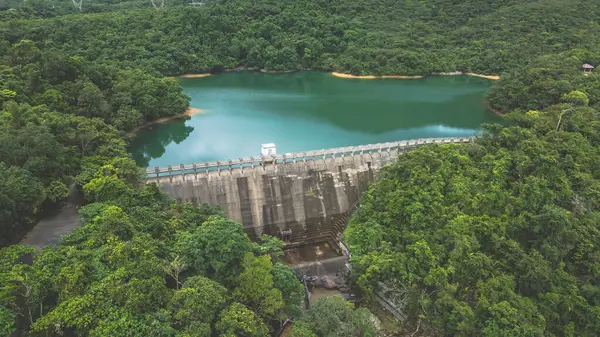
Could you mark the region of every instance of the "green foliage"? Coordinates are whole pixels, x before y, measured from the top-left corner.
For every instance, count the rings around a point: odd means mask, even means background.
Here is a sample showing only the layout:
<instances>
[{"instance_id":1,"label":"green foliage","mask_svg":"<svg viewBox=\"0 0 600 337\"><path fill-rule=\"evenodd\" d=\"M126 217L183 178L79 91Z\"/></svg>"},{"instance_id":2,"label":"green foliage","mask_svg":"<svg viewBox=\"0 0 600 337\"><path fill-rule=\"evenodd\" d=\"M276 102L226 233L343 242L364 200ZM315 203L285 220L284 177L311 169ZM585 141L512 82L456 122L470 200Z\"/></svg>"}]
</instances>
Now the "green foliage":
<instances>
[{"instance_id":1,"label":"green foliage","mask_svg":"<svg viewBox=\"0 0 600 337\"><path fill-rule=\"evenodd\" d=\"M517 109L526 111L543 109L562 101L563 97L573 91L581 92L589 97L589 103L593 106L600 103L598 92L600 82L597 73L583 74L581 66L591 58L596 59L598 54L598 50L573 50L561 52L557 55L548 55L540 56L526 63L520 64L517 69L504 73L501 79L491 87L488 93L489 102L495 107L502 111L509 112Z\"/></svg>"},{"instance_id":2,"label":"green foliage","mask_svg":"<svg viewBox=\"0 0 600 337\"><path fill-rule=\"evenodd\" d=\"M271 271L273 278L273 286L281 292L284 302L283 312L288 316L295 317L299 317L301 314L301 308L305 294L304 286L300 283L294 271L288 266L280 263L276 263Z\"/></svg>"},{"instance_id":3,"label":"green foliage","mask_svg":"<svg viewBox=\"0 0 600 337\"><path fill-rule=\"evenodd\" d=\"M11 100L12 99L16 96L16 92L13 91L8 89L4 89L0 91L0 103Z\"/></svg>"},{"instance_id":4,"label":"green foliage","mask_svg":"<svg viewBox=\"0 0 600 337\"><path fill-rule=\"evenodd\" d=\"M241 270L241 262L244 258L245 254L252 250L252 244L243 230L242 225L226 218L214 216L209 218L198 228L194 232L182 234L179 238L177 244L177 250L187 265L193 268L203 275L214 277L230 284L235 276L240 274Z\"/></svg>"},{"instance_id":5,"label":"green foliage","mask_svg":"<svg viewBox=\"0 0 600 337\"><path fill-rule=\"evenodd\" d=\"M200 322L208 325L210 332L210 323L214 321L218 312L221 310L228 298L227 289L216 282L201 276L194 276L187 279L184 284L182 289L178 290L171 300L170 306L173 313L172 317L179 325L190 328L192 324Z\"/></svg>"},{"instance_id":6,"label":"green foliage","mask_svg":"<svg viewBox=\"0 0 600 337\"><path fill-rule=\"evenodd\" d=\"M92 202L104 202L113 200L117 200L122 196L128 193L131 187L131 186L117 176L118 169L117 169L111 165L105 165L97 171L93 179L83 186L83 191L84 189L86 199Z\"/></svg>"},{"instance_id":7,"label":"green foliage","mask_svg":"<svg viewBox=\"0 0 600 337\"><path fill-rule=\"evenodd\" d=\"M369 294L387 288L387 296L396 298L403 311L415 319L420 316L430 325L448 335L516 335L520 336L561 335L595 336L597 297L588 295L597 292L597 247L591 244L600 233L595 225L600 205L596 201L600 179L597 163L600 158L599 124L597 112L585 106L585 95L575 92L564 97L573 105L563 104L529 114L515 113L508 117L517 125L504 128L486 126L486 135L474 144L425 147L409 153L400 161L383 172L381 178L362 199L360 209L349 225L345 237L352 252L352 262L358 283Z\"/></svg>"},{"instance_id":8,"label":"green foliage","mask_svg":"<svg viewBox=\"0 0 600 337\"><path fill-rule=\"evenodd\" d=\"M238 285L233 292L234 299L252 309L256 314L264 319L270 319L279 318L278 311L282 309L284 305L282 293L279 289L274 288L272 270L273 266L268 256L255 257L252 253L246 253L243 262L244 270L239 276L237 280Z\"/></svg>"},{"instance_id":9,"label":"green foliage","mask_svg":"<svg viewBox=\"0 0 600 337\"><path fill-rule=\"evenodd\" d=\"M600 64L600 9L594 1L540 0L333 1L247 0L210 1L196 9L179 0L156 12L146 0L86 2L80 11L65 1L0 1L0 245L19 239L44 207L53 207L65 199L72 183L83 190L89 204L80 210L84 225L28 262L31 250L17 245L0 250L0 334L8 335L18 328L21 335L157 336L267 336L273 319L301 318L302 287L289 267L279 264L283 242L266 236L257 245L250 242L241 225L223 217L223 212L206 205L174 204L155 185L143 186L143 174L126 152L127 135L155 119L183 114L190 102L174 79L162 77L186 73L217 72L232 68L279 70L322 69L362 75L400 74L417 75L456 71L502 75L487 94L491 106L510 113L514 127L485 126L485 137L472 145L427 147L405 155L366 194L345 235L352 251L356 282L369 294L386 286L404 306L402 310L445 335L515 335L596 336L598 331L600 262L597 248L600 199L600 126L596 110L600 105L600 83L597 72L583 74L582 63ZM376 333L368 310L349 308L341 298L322 299L293 327L295 336L370 336Z\"/></svg>"},{"instance_id":10,"label":"green foliage","mask_svg":"<svg viewBox=\"0 0 600 337\"><path fill-rule=\"evenodd\" d=\"M154 336L164 337L176 335L177 331L170 326L168 322L161 321L161 317L154 317L147 315L140 317L133 316L129 312L116 310L112 312L106 319L100 322L98 326L89 332L89 335L93 337L109 336L122 337L127 337L131 336L135 337Z\"/></svg>"},{"instance_id":11,"label":"green foliage","mask_svg":"<svg viewBox=\"0 0 600 337\"><path fill-rule=\"evenodd\" d=\"M215 327L221 332L220 336L227 337L235 337L239 336L244 337L265 337L269 335L267 327L255 314L253 311L249 310L242 304L234 302L220 314L220 318Z\"/></svg>"},{"instance_id":12,"label":"green foliage","mask_svg":"<svg viewBox=\"0 0 600 337\"><path fill-rule=\"evenodd\" d=\"M129 71L121 71L117 75L113 90L118 91L119 108L118 112L124 109L129 110L128 114L134 114L141 117L146 121L152 121L160 117L171 116L186 110L189 105L189 97L183 95L181 89L175 79L167 78L158 78L147 73L142 70L137 69ZM124 125L124 129L130 129L135 126L139 125L140 121L135 119L128 124L126 121L114 121L114 125Z\"/></svg>"},{"instance_id":13,"label":"green foliage","mask_svg":"<svg viewBox=\"0 0 600 337\"><path fill-rule=\"evenodd\" d=\"M35 254L35 249L31 247L22 245L13 245L0 250L0 332L4 335L8 336L15 331L17 326L16 321L17 317L27 317L32 320L31 306L35 306L40 302L39 294L35 290L35 282L29 275L30 268L26 263L31 260ZM16 304L21 302L21 306Z\"/></svg>"},{"instance_id":14,"label":"green foliage","mask_svg":"<svg viewBox=\"0 0 600 337\"><path fill-rule=\"evenodd\" d=\"M259 249L261 255L270 255L274 262L279 261L284 255L283 251L285 244L281 239L268 235L262 235L260 238Z\"/></svg>"},{"instance_id":15,"label":"green foliage","mask_svg":"<svg viewBox=\"0 0 600 337\"><path fill-rule=\"evenodd\" d=\"M0 306L0 334L7 336L11 335L15 330L15 324L16 314L12 311L4 306Z\"/></svg>"},{"instance_id":16,"label":"green foliage","mask_svg":"<svg viewBox=\"0 0 600 337\"><path fill-rule=\"evenodd\" d=\"M320 297L300 321L294 324L292 331L292 336L302 337L319 336L341 337L345 336L352 337L370 337L377 336L377 330L372 319L372 315L367 308L354 309L353 304L346 302L340 294L333 296Z\"/></svg>"},{"instance_id":17,"label":"green foliage","mask_svg":"<svg viewBox=\"0 0 600 337\"><path fill-rule=\"evenodd\" d=\"M18 222L30 222L29 218L36 213L38 207L44 199L44 191L43 186L40 181L33 177L29 171L14 166L8 167L4 163L0 162L0 195L0 234L1 232L0 240L4 239L8 239L19 233Z\"/></svg>"},{"instance_id":18,"label":"green foliage","mask_svg":"<svg viewBox=\"0 0 600 337\"><path fill-rule=\"evenodd\" d=\"M589 102L589 100L588 96L584 93L580 91L576 90L574 90L569 93L562 96L561 99L562 100L566 102L570 103L574 106L588 106Z\"/></svg>"},{"instance_id":19,"label":"green foliage","mask_svg":"<svg viewBox=\"0 0 600 337\"><path fill-rule=\"evenodd\" d=\"M212 207L197 208L187 204L176 204L157 191L156 186L151 185L141 188L129 187L128 193L102 203L91 203L80 209L84 225L63 238L61 244L44 249L36 258L26 257L34 252L33 248L15 245L0 250L0 308L1 328L11 332L18 326L24 327L32 334L59 335L69 333L94 336L212 336L216 330L228 335L267 336L274 318L283 319L298 314L303 289L291 268L280 264L273 265L270 255L254 256L260 250L248 238L240 224L224 218ZM127 176L116 175L116 179L126 185ZM100 168L97 174L103 175L105 168Z\"/></svg>"},{"instance_id":20,"label":"green foliage","mask_svg":"<svg viewBox=\"0 0 600 337\"><path fill-rule=\"evenodd\" d=\"M29 171L31 186L22 190L35 190L36 200L27 200L28 191L12 199L11 204L1 208L8 213L0 215L0 245L4 245L7 240L19 237L34 219L38 207L54 207L68 196L69 188L74 181L82 186L88 183L99 167L110 164L119 169L118 175L128 175L127 183L136 184L140 181L139 170L132 161L126 164L128 156L122 136L149 121L183 113L189 105L189 99L174 80L137 68L122 70L112 65L90 62L74 54L72 49L40 48L38 42L28 38L13 39L1 33L0 46L3 55L0 60L0 163L9 168L11 172L1 172L13 182L16 168ZM90 198L109 198L123 191L123 186L108 175L101 181L95 181ZM0 204L9 191L1 191ZM36 191L42 183L43 192Z\"/></svg>"},{"instance_id":21,"label":"green foliage","mask_svg":"<svg viewBox=\"0 0 600 337\"><path fill-rule=\"evenodd\" d=\"M317 335L313 332L308 324L303 321L299 321L295 323L294 322L290 335L290 337L317 337Z\"/></svg>"}]
</instances>

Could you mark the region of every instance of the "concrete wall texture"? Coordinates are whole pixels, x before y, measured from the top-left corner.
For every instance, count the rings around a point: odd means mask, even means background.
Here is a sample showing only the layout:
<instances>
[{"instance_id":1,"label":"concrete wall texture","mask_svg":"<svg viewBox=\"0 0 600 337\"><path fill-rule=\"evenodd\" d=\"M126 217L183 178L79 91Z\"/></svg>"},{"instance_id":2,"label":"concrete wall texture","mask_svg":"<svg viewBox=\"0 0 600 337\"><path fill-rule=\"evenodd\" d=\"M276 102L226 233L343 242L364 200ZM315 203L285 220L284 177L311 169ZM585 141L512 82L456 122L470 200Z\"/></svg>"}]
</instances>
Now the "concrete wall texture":
<instances>
[{"instance_id":1,"label":"concrete wall texture","mask_svg":"<svg viewBox=\"0 0 600 337\"><path fill-rule=\"evenodd\" d=\"M181 202L191 202L197 204L207 203L221 206L230 218L243 224L247 233L254 239L266 233L283 239L283 233L291 231L291 235L286 236L287 243L298 244L331 241L343 230L351 212L355 209L361 195L375 179L380 168L394 161L404 152L426 144L468 142L471 138L448 138L432 140L428 139L420 142L387 143L379 147L371 145L363 147L323 150L318 153L312 152L298 161L298 155L292 155L295 161L286 161L285 157L265 162L265 158L250 167L226 165L226 169L207 169L211 165L197 166L205 169L195 170L183 169L175 172L169 167L167 175L157 173L166 171L158 168L148 170L148 183L157 182L164 191Z\"/></svg>"}]
</instances>

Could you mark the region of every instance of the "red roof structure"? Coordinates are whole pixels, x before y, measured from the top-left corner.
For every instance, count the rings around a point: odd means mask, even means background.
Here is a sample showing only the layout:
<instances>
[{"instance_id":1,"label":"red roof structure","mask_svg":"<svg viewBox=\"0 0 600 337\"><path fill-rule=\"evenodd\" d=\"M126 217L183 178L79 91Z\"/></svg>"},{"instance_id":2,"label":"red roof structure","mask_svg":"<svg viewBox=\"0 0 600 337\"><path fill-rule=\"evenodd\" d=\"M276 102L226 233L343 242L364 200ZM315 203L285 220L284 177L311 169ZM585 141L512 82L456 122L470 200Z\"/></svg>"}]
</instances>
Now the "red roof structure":
<instances>
[{"instance_id":1,"label":"red roof structure","mask_svg":"<svg viewBox=\"0 0 600 337\"><path fill-rule=\"evenodd\" d=\"M583 67L585 69L594 69L594 66L593 66L589 64L584 64Z\"/></svg>"}]
</instances>

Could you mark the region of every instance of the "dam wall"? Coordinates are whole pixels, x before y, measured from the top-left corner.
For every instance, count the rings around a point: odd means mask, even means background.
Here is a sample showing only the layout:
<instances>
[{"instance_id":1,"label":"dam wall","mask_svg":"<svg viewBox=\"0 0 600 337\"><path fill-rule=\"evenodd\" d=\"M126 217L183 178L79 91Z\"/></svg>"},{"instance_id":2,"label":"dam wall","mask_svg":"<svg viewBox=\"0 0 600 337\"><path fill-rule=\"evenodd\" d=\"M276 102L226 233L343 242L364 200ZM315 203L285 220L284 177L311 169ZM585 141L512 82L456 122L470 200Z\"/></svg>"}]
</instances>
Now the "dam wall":
<instances>
[{"instance_id":1,"label":"dam wall","mask_svg":"<svg viewBox=\"0 0 600 337\"><path fill-rule=\"evenodd\" d=\"M378 171L387 164L393 162L403 153L427 144L462 143L473 141L470 137L457 138L446 138L424 139L285 154L271 157L247 158L219 162L162 167L147 170L147 183L158 183L161 189L179 202L206 203L220 206L228 217L243 224L245 230L253 240L265 234L279 237L291 245L333 241L343 230L349 217L357 206L361 194L376 180Z\"/></svg>"}]
</instances>

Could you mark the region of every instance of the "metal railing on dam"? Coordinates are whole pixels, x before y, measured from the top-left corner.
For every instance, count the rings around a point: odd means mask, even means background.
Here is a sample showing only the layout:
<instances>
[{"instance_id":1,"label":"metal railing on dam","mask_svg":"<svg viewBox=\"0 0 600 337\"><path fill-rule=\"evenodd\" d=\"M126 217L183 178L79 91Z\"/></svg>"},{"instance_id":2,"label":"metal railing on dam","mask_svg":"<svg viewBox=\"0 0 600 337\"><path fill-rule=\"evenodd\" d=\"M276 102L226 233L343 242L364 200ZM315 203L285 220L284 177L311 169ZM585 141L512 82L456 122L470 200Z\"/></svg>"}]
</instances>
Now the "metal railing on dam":
<instances>
[{"instance_id":1,"label":"metal railing on dam","mask_svg":"<svg viewBox=\"0 0 600 337\"><path fill-rule=\"evenodd\" d=\"M231 160L189 164L181 164L178 166L157 167L145 170L148 178L155 178L163 176L169 176L214 171L229 170L237 168L250 168L267 163L275 165L293 162L350 156L395 151L431 144L462 143L472 142L475 137L448 137L444 138L433 138L417 139L402 141L334 148L294 153L289 153L267 157L248 157Z\"/></svg>"}]
</instances>

